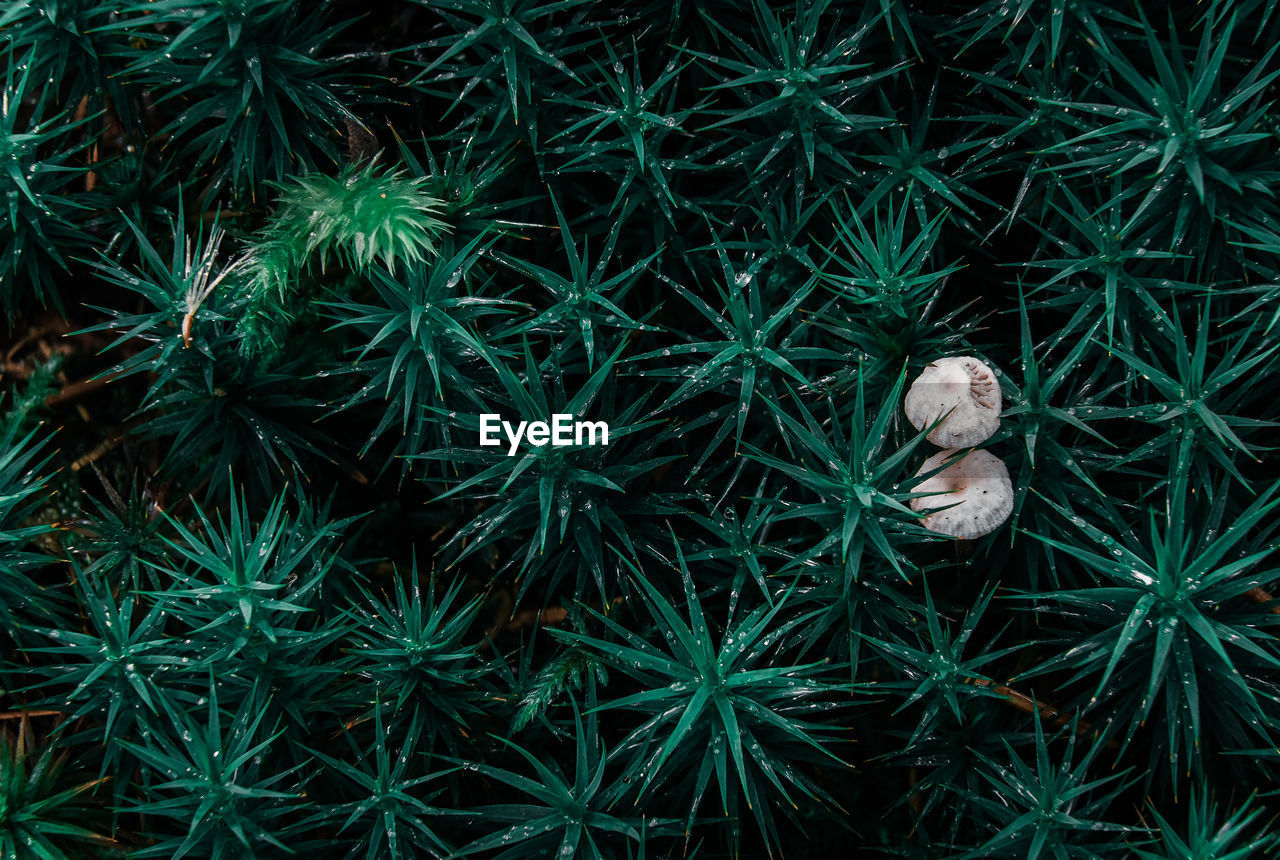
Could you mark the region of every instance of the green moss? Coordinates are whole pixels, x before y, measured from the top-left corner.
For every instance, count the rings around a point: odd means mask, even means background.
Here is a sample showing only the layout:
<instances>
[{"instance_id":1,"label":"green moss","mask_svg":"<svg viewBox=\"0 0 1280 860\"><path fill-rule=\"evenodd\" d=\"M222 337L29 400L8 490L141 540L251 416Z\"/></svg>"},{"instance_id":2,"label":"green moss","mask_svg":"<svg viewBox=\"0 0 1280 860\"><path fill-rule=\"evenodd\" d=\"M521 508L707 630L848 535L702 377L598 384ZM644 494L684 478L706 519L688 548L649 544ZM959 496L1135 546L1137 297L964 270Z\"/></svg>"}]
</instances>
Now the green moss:
<instances>
[{"instance_id":1,"label":"green moss","mask_svg":"<svg viewBox=\"0 0 1280 860\"><path fill-rule=\"evenodd\" d=\"M0 11L4 88L0 175L9 213L0 240L0 300L6 311L0 480L0 854L16 856L595 857L1264 857L1273 852L1280 723L1280 471L1272 438L1280 424L1280 114L1275 106L1280 18L1268 0L1118 6L1093 0L972 4L774 0L603 4L573 0L325 0L21 0ZM981 445L1006 464L1015 496L1009 521L977 541L952 541L922 527L912 506L931 445L902 412L903 393L928 363L980 355L1005 395L999 430ZM564 414L609 425L609 445L480 446L481 415L534 423Z\"/></svg>"}]
</instances>

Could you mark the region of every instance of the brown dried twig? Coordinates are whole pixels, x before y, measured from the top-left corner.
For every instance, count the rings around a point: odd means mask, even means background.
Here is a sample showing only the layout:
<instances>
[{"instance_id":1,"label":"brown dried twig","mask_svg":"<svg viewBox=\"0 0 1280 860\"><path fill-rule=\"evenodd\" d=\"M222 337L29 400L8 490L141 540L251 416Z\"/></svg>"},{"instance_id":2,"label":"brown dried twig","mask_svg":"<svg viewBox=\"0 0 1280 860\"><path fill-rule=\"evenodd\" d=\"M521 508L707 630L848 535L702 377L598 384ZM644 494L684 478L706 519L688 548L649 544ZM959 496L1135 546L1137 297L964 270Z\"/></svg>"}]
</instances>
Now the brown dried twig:
<instances>
[{"instance_id":1,"label":"brown dried twig","mask_svg":"<svg viewBox=\"0 0 1280 860\"><path fill-rule=\"evenodd\" d=\"M964 678L965 683L987 687L1019 710L1029 714L1038 712L1042 718L1052 720L1058 727L1065 727L1073 721L1071 715L1052 705L1039 700L1014 688L983 678ZM1091 731L1092 723L1080 719L1076 725L1076 734L1081 735ZM1118 744L1113 740L1107 743L1108 748L1118 748ZM1097 737L1099 733L1094 730L1093 735Z\"/></svg>"},{"instance_id":2,"label":"brown dried twig","mask_svg":"<svg viewBox=\"0 0 1280 860\"><path fill-rule=\"evenodd\" d=\"M70 383L45 399L45 407L54 407L93 393L103 388L122 375L119 373L79 380Z\"/></svg>"}]
</instances>

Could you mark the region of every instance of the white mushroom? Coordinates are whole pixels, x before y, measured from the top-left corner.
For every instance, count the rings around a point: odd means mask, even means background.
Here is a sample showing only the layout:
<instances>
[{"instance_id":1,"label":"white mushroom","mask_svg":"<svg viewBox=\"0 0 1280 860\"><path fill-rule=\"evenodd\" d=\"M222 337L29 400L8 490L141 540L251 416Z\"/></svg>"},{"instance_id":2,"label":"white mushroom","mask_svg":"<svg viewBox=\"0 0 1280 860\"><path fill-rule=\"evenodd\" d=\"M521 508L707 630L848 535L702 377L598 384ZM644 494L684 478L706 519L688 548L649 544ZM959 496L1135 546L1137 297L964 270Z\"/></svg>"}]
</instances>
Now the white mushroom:
<instances>
[{"instance_id":1,"label":"white mushroom","mask_svg":"<svg viewBox=\"0 0 1280 860\"><path fill-rule=\"evenodd\" d=\"M998 427L1001 404L1000 387L991 368L976 358L966 356L938 359L925 368L906 394L904 409L909 421L918 429L928 426L943 416L947 416L926 438L943 448L964 448L979 444L992 436Z\"/></svg>"},{"instance_id":2,"label":"white mushroom","mask_svg":"<svg viewBox=\"0 0 1280 860\"><path fill-rule=\"evenodd\" d=\"M921 524L929 530L961 539L974 539L994 532L1010 515L1013 508L1013 489L1008 472L1002 461L985 450L973 450L918 485L911 492L945 494L914 498L909 501L910 509L920 512L935 511L922 518ZM956 448L939 452L926 460L917 475L921 475L940 468L949 459L961 453ZM944 510L935 510L945 505L952 505Z\"/></svg>"}]
</instances>

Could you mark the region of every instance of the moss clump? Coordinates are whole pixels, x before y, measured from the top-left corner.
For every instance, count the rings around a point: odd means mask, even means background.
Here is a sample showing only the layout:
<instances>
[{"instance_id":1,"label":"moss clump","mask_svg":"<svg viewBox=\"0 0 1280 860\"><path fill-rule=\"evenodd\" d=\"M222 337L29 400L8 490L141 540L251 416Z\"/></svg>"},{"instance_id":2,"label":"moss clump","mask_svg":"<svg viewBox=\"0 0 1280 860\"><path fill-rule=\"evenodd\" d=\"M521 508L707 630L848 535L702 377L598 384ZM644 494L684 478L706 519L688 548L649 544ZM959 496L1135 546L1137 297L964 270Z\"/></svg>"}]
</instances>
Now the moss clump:
<instances>
[{"instance_id":1,"label":"moss clump","mask_svg":"<svg viewBox=\"0 0 1280 860\"><path fill-rule=\"evenodd\" d=\"M5 92L0 155L10 214L0 242L0 299L7 319L0 442L0 855L20 857L826 857L856 854L943 858L1270 856L1280 727L1280 473L1271 439L1280 423L1280 204L1276 204L1280 17L1265 0L1214 0L1202 4L796 2L594 3L587 0L403 0L384 6L293 0L32 0L0 11ZM989 535L957 541L921 526L931 445L902 409L910 382L935 360L979 356L1001 419L978 445L1007 469L1013 509ZM515 425L563 416L608 425L608 443L480 445L494 415Z\"/></svg>"}]
</instances>

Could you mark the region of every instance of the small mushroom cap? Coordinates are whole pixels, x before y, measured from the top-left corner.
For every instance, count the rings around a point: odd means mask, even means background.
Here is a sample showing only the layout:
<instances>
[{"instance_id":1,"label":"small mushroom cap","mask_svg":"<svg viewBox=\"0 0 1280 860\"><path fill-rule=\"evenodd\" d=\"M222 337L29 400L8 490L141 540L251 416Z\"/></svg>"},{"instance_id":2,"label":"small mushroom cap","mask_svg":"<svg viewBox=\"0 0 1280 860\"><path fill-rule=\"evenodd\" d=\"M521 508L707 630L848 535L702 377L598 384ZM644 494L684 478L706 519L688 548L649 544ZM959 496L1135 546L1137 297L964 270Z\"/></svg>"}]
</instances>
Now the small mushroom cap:
<instances>
[{"instance_id":1,"label":"small mushroom cap","mask_svg":"<svg viewBox=\"0 0 1280 860\"><path fill-rule=\"evenodd\" d=\"M1001 460L985 450L973 450L914 488L914 492L947 494L909 499L911 509L920 512L935 511L922 518L921 524L929 530L961 539L972 539L984 536L996 530L1012 513L1014 498L1012 485L1007 469ZM942 467L946 461L960 453L957 448L941 451L927 459L917 474L921 475ZM944 510L935 510L943 505L954 505Z\"/></svg>"},{"instance_id":2,"label":"small mushroom cap","mask_svg":"<svg viewBox=\"0 0 1280 860\"><path fill-rule=\"evenodd\" d=\"M928 365L914 382L906 395L904 409L909 421L918 429L928 426L943 416L948 416L926 437L933 443L945 448L961 448L975 446L991 437L998 428L1001 405L1000 387L991 368L976 358L966 356L939 359Z\"/></svg>"}]
</instances>

